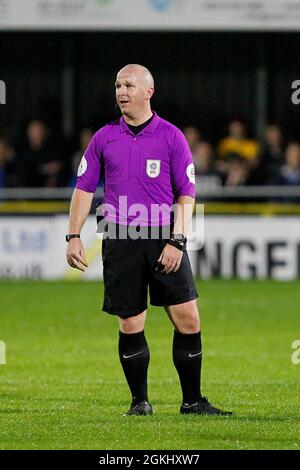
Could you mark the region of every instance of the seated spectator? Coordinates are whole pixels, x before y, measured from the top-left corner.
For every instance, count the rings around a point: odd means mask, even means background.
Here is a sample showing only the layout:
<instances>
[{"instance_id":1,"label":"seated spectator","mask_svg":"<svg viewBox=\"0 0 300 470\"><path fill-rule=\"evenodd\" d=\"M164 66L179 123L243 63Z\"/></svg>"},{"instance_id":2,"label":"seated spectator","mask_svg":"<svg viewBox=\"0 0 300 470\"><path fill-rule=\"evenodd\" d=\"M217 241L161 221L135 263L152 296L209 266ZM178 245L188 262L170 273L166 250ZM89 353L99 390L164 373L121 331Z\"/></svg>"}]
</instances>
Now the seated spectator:
<instances>
[{"instance_id":1,"label":"seated spectator","mask_svg":"<svg viewBox=\"0 0 300 470\"><path fill-rule=\"evenodd\" d=\"M259 146L256 141L247 137L246 127L244 123L241 119L232 119L229 124L227 137L221 140L218 145L218 155L221 159L218 163L218 169L223 173L227 173L229 169L228 162L237 158L243 160L249 164L252 168L255 167L259 153ZM241 166L239 161L236 166Z\"/></svg>"},{"instance_id":2,"label":"seated spectator","mask_svg":"<svg viewBox=\"0 0 300 470\"><path fill-rule=\"evenodd\" d=\"M185 136L187 140L192 153L194 152L194 149L195 147L202 139L201 135L199 131L195 126L189 125L190 126L186 126L183 130L183 133Z\"/></svg>"},{"instance_id":3,"label":"seated spectator","mask_svg":"<svg viewBox=\"0 0 300 470\"><path fill-rule=\"evenodd\" d=\"M228 169L227 176L225 182L225 186L241 186L246 185L249 183L251 168L249 164L245 159L241 158L236 158L230 162Z\"/></svg>"},{"instance_id":4,"label":"seated spectator","mask_svg":"<svg viewBox=\"0 0 300 470\"><path fill-rule=\"evenodd\" d=\"M286 185L300 185L300 144L297 142L292 142L287 145L285 156L285 164L281 166L276 176L273 180L273 184Z\"/></svg>"},{"instance_id":5,"label":"seated spectator","mask_svg":"<svg viewBox=\"0 0 300 470\"><path fill-rule=\"evenodd\" d=\"M63 167L62 156L62 149L56 146L51 141L49 131L45 123L39 120L34 120L29 123L27 130L27 144L23 150L18 153L17 158L17 162L19 177L19 186L28 187L55 187L59 185L59 177Z\"/></svg>"},{"instance_id":6,"label":"seated spectator","mask_svg":"<svg viewBox=\"0 0 300 470\"><path fill-rule=\"evenodd\" d=\"M93 135L93 131L89 128L83 128L80 133L79 138L79 148L74 154L72 157L71 162L71 168L72 174L69 182L69 186L74 187L76 183L77 177L77 173L80 162L83 155Z\"/></svg>"},{"instance_id":7,"label":"seated spectator","mask_svg":"<svg viewBox=\"0 0 300 470\"><path fill-rule=\"evenodd\" d=\"M222 186L222 177L220 173L214 168L214 155L212 145L208 142L200 142L194 147L193 158L195 166L196 184L198 188L211 189Z\"/></svg>"},{"instance_id":8,"label":"seated spectator","mask_svg":"<svg viewBox=\"0 0 300 470\"><path fill-rule=\"evenodd\" d=\"M284 154L283 137L281 128L277 125L273 124L269 124L265 130L264 136L264 140L262 143L262 150L259 163L257 168L255 172L255 176L256 184L267 184L271 182L276 176L280 168L284 162Z\"/></svg>"},{"instance_id":9,"label":"seated spectator","mask_svg":"<svg viewBox=\"0 0 300 470\"><path fill-rule=\"evenodd\" d=\"M14 151L7 137L3 135L0 135L0 188L10 187L15 185L15 180L16 174L15 176L14 159Z\"/></svg>"}]
</instances>

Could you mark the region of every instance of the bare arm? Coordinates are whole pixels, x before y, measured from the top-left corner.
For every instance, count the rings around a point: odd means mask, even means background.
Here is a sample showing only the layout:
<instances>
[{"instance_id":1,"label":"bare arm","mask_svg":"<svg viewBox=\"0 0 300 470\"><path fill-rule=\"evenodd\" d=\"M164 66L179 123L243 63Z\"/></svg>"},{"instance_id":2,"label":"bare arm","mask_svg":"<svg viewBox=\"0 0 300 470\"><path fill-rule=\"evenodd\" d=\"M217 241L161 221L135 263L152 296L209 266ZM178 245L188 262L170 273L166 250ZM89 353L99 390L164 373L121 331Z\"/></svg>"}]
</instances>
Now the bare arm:
<instances>
[{"instance_id":1,"label":"bare arm","mask_svg":"<svg viewBox=\"0 0 300 470\"><path fill-rule=\"evenodd\" d=\"M193 212L195 201L194 197L186 196L179 196L179 197L176 203L174 217L174 227L173 232L176 234L183 234L187 236L189 224L191 220Z\"/></svg>"},{"instance_id":2,"label":"bare arm","mask_svg":"<svg viewBox=\"0 0 300 470\"><path fill-rule=\"evenodd\" d=\"M69 233L76 234L80 234L82 228L89 214L93 198L93 193L89 193L75 188L71 201L69 221ZM73 238L68 242L67 251L67 260L69 265L74 268L84 271L87 266L85 255L85 251L81 239L77 238Z\"/></svg>"},{"instance_id":3,"label":"bare arm","mask_svg":"<svg viewBox=\"0 0 300 470\"><path fill-rule=\"evenodd\" d=\"M88 216L90 211L93 198L93 193L86 192L78 189L75 189L72 197L70 209L69 226L69 233L76 233L80 234L82 228Z\"/></svg>"},{"instance_id":4,"label":"bare arm","mask_svg":"<svg viewBox=\"0 0 300 470\"><path fill-rule=\"evenodd\" d=\"M193 213L195 199L189 196L180 196L177 201L175 206L174 215L174 223L173 234L182 234L185 236L187 236L189 224ZM165 266L162 272L168 274L174 271L175 273L179 268L182 260L183 252L173 246L166 244L158 260L162 264Z\"/></svg>"}]
</instances>

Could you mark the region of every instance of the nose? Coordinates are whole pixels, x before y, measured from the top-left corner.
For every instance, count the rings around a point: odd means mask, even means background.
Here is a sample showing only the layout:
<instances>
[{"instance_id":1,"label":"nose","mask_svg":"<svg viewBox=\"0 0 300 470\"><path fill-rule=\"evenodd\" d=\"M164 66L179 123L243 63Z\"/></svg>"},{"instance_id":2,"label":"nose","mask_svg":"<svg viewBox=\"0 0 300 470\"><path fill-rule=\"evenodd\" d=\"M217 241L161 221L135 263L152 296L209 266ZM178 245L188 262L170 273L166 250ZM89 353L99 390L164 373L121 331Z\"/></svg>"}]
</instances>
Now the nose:
<instances>
[{"instance_id":1,"label":"nose","mask_svg":"<svg viewBox=\"0 0 300 470\"><path fill-rule=\"evenodd\" d=\"M117 90L117 95L120 96L124 96L126 91L126 87L124 86L120 86Z\"/></svg>"}]
</instances>

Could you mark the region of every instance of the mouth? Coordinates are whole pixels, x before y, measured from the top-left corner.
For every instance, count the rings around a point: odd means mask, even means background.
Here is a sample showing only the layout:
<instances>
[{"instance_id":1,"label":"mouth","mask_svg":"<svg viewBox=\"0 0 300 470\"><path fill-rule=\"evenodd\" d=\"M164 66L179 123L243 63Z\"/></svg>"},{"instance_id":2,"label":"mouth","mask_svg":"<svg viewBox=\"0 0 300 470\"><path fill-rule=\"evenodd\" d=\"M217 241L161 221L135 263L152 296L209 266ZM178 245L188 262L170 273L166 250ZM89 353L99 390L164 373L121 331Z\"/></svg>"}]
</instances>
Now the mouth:
<instances>
[{"instance_id":1,"label":"mouth","mask_svg":"<svg viewBox=\"0 0 300 470\"><path fill-rule=\"evenodd\" d=\"M129 103L129 100L119 100L119 102L121 106L125 105Z\"/></svg>"}]
</instances>

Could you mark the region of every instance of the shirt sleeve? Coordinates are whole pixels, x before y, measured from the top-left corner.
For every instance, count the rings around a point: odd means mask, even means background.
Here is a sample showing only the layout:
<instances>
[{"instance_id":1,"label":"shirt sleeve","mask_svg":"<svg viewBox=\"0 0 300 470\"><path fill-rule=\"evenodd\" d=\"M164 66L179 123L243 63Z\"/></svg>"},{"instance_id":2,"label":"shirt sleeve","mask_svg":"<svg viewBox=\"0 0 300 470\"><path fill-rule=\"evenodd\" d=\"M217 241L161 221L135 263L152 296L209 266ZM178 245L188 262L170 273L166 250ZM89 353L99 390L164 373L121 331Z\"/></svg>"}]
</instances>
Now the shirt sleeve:
<instances>
[{"instance_id":1,"label":"shirt sleeve","mask_svg":"<svg viewBox=\"0 0 300 470\"><path fill-rule=\"evenodd\" d=\"M96 191L101 175L101 146L100 131L98 131L92 138L82 158L78 168L77 177L76 188L84 191L93 193Z\"/></svg>"},{"instance_id":2,"label":"shirt sleeve","mask_svg":"<svg viewBox=\"0 0 300 470\"><path fill-rule=\"evenodd\" d=\"M177 129L177 131L173 139L173 145L171 153L171 175L173 190L176 199L180 196L189 196L195 198L195 173L192 155L188 144L182 132Z\"/></svg>"}]
</instances>

